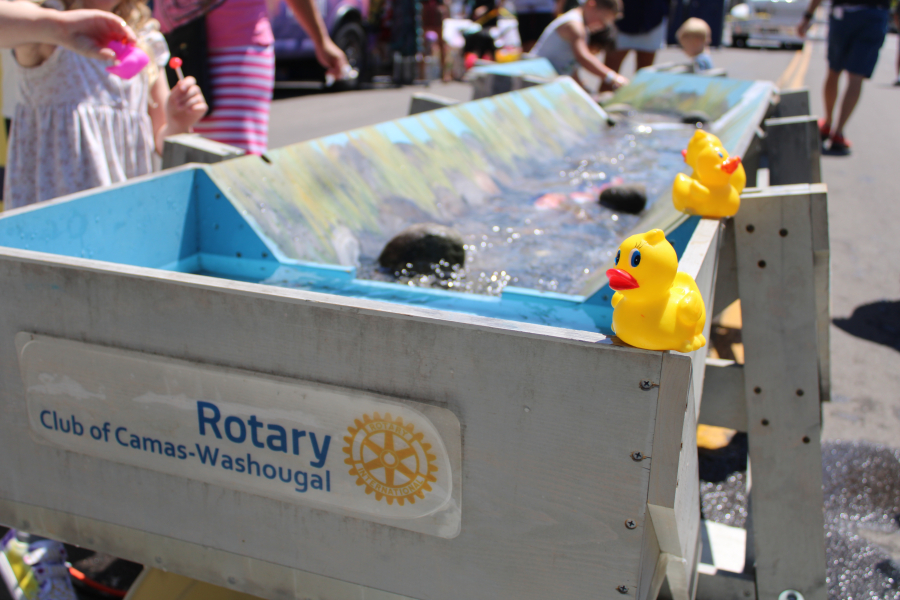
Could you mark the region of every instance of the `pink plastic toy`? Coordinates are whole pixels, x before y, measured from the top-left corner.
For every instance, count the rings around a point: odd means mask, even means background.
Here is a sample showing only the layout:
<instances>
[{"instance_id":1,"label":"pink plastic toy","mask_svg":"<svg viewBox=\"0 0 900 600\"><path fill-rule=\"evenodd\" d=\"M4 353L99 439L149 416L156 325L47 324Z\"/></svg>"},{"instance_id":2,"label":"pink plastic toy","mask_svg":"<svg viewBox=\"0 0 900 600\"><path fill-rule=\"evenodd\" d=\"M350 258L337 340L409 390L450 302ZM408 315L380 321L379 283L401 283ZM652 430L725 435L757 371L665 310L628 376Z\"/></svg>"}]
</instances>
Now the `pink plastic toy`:
<instances>
[{"instance_id":1,"label":"pink plastic toy","mask_svg":"<svg viewBox=\"0 0 900 600\"><path fill-rule=\"evenodd\" d=\"M107 67L107 71L124 79L130 79L139 73L149 62L149 56L143 51L135 46L116 41L112 41L106 46L115 52L118 63Z\"/></svg>"}]
</instances>

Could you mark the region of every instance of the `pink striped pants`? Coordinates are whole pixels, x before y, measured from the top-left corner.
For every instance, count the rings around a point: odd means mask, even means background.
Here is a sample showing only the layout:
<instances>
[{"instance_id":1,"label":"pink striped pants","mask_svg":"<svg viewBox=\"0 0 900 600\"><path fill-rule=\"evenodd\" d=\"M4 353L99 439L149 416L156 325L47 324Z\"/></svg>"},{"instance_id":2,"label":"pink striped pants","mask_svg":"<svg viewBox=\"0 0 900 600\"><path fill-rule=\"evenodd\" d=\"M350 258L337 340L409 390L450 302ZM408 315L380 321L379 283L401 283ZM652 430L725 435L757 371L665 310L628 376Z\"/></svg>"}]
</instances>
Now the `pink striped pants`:
<instances>
[{"instance_id":1,"label":"pink striped pants","mask_svg":"<svg viewBox=\"0 0 900 600\"><path fill-rule=\"evenodd\" d=\"M267 148L269 112L274 84L274 52L271 46L247 46L215 49L208 51L213 90L214 111L193 127L195 132L215 141L239 147L252 154L263 154Z\"/></svg>"}]
</instances>

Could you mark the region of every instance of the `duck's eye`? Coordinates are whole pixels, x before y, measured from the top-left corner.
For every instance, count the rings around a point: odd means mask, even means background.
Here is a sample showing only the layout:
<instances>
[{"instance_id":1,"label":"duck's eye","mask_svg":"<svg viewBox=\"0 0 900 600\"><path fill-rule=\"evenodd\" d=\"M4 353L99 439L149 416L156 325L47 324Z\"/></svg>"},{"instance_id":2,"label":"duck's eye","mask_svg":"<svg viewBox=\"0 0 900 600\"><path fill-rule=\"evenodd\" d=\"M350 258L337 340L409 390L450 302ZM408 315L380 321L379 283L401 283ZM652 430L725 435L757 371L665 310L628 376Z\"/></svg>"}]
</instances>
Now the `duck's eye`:
<instances>
[{"instance_id":1,"label":"duck's eye","mask_svg":"<svg viewBox=\"0 0 900 600\"><path fill-rule=\"evenodd\" d=\"M633 268L637 267L640 263L641 257L639 250L635 249L632 251L630 263Z\"/></svg>"},{"instance_id":2,"label":"duck's eye","mask_svg":"<svg viewBox=\"0 0 900 600\"><path fill-rule=\"evenodd\" d=\"M720 158L724 158L723 153L719 152L718 155Z\"/></svg>"},{"instance_id":3,"label":"duck's eye","mask_svg":"<svg viewBox=\"0 0 900 600\"><path fill-rule=\"evenodd\" d=\"M614 264L617 266L619 262L621 254L621 250L619 250L616 255Z\"/></svg>"}]
</instances>

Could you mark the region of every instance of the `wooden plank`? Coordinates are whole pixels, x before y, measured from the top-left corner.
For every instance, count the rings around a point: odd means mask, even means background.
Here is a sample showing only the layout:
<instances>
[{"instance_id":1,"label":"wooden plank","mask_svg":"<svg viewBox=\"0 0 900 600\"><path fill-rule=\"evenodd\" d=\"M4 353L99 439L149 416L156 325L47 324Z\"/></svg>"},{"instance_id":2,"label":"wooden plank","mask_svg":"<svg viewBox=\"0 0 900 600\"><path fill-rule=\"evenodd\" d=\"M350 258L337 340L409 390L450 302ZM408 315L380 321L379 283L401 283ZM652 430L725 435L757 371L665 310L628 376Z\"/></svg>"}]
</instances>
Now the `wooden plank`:
<instances>
[{"instance_id":1,"label":"wooden plank","mask_svg":"<svg viewBox=\"0 0 900 600\"><path fill-rule=\"evenodd\" d=\"M722 230L716 274L716 282L713 306L708 308L708 318L713 319L734 302L738 297L734 223L730 218L723 221L724 225Z\"/></svg>"},{"instance_id":2,"label":"wooden plank","mask_svg":"<svg viewBox=\"0 0 900 600\"><path fill-rule=\"evenodd\" d=\"M434 94L421 92L415 94L411 97L410 106L408 114L413 115L454 105L459 103L458 100Z\"/></svg>"},{"instance_id":3,"label":"wooden plank","mask_svg":"<svg viewBox=\"0 0 900 600\"><path fill-rule=\"evenodd\" d=\"M647 500L649 504L667 508L674 508L679 466L681 460L682 444L687 417L685 413L690 403L688 397L691 384L691 367L689 358L679 354L665 353L663 357L659 388L659 399L655 416L654 443L654 455L650 455L650 481ZM655 524L660 542L660 549L680 556L677 543L666 543L666 531L660 530L659 524Z\"/></svg>"},{"instance_id":4,"label":"wooden plank","mask_svg":"<svg viewBox=\"0 0 900 600\"><path fill-rule=\"evenodd\" d=\"M810 195L810 186L791 186L787 188L772 188L746 198L735 220L739 291L742 305L745 359L744 374L747 403L749 446L753 480L751 511L754 527L757 590L760 598L777 597L784 589L797 589L809 600L822 600L826 597L820 432L819 382L816 301Z\"/></svg>"},{"instance_id":5,"label":"wooden plank","mask_svg":"<svg viewBox=\"0 0 900 600\"><path fill-rule=\"evenodd\" d=\"M820 397L823 402L831 400L831 371L830 348L831 307L830 252L827 193L824 183L810 187L814 270L815 280L820 390Z\"/></svg>"},{"instance_id":6,"label":"wooden plank","mask_svg":"<svg viewBox=\"0 0 900 600\"><path fill-rule=\"evenodd\" d=\"M747 185L751 187L760 186L758 178L758 173L760 166L760 162L765 146L763 133L758 127L750 139L747 149L741 157L745 171L747 180Z\"/></svg>"},{"instance_id":7,"label":"wooden plank","mask_svg":"<svg viewBox=\"0 0 900 600\"><path fill-rule=\"evenodd\" d=\"M164 144L162 162L162 169L168 169L190 163L202 163L207 164L214 163L244 155L245 151L239 148L207 139L197 134L182 134L166 137Z\"/></svg>"},{"instance_id":8,"label":"wooden plank","mask_svg":"<svg viewBox=\"0 0 900 600\"><path fill-rule=\"evenodd\" d=\"M663 554L660 550L657 535L654 528L652 519L646 519L643 547L641 555L642 559L638 591L635 597L641 600L656 600L665 577L665 565L662 561Z\"/></svg>"},{"instance_id":9,"label":"wooden plank","mask_svg":"<svg viewBox=\"0 0 900 600\"><path fill-rule=\"evenodd\" d=\"M330 600L411 600L405 597L293 569L280 565L210 548L201 544L190 543L132 528L35 506L0 499L0 516L6 525L73 544L93 548L116 548L118 557L250 594L268 600L295 600L299 598L318 598Z\"/></svg>"},{"instance_id":10,"label":"wooden plank","mask_svg":"<svg viewBox=\"0 0 900 600\"><path fill-rule=\"evenodd\" d=\"M620 597L617 586L638 590L650 473L630 456L635 449L653 457L658 388L641 390L640 381L661 382L662 353L613 346L600 335L412 307L0 248L0 284L6 309L0 319L0 471L9 475L0 480L0 521L10 522L9 503L15 504L19 522L32 519L31 505L68 514L45 533L122 557L128 541L79 527L83 517L284 567L414 598L448 600L461 597L546 598ZM129 466L60 451L31 440L12 338L22 330L197 362L352 388L444 407L457 415L463 427L462 532L450 541ZM186 554L178 568L193 576L210 568L207 553ZM245 592L267 583L268 571L248 570ZM231 587L214 577L198 577ZM669 358L687 364L687 356Z\"/></svg>"},{"instance_id":11,"label":"wooden plank","mask_svg":"<svg viewBox=\"0 0 900 600\"><path fill-rule=\"evenodd\" d=\"M755 585L751 576L723 572L719 572L714 575L700 574L697 588L696 600L752 600L757 598Z\"/></svg>"},{"instance_id":12,"label":"wooden plank","mask_svg":"<svg viewBox=\"0 0 900 600\"><path fill-rule=\"evenodd\" d=\"M679 271L686 273L695 279L706 306L707 311L704 335L709 340L712 321L710 310L714 305L714 296L720 234L722 229L721 220L702 219L693 234L679 262ZM696 411L695 420L700 409L705 369L705 359L709 349L708 344L691 353L693 381L693 387L698 396L694 405Z\"/></svg>"},{"instance_id":13,"label":"wooden plank","mask_svg":"<svg viewBox=\"0 0 900 600\"><path fill-rule=\"evenodd\" d=\"M810 101L808 89L804 88L789 90L784 90L779 93L779 100L776 109L776 116L780 118L789 117L798 117L810 115Z\"/></svg>"},{"instance_id":14,"label":"wooden plank","mask_svg":"<svg viewBox=\"0 0 900 600\"><path fill-rule=\"evenodd\" d=\"M821 182L821 169L820 162L821 144L820 135L816 118L809 116L792 117L769 119L765 121L766 131L766 149L769 159L769 175L770 185L804 184Z\"/></svg>"},{"instance_id":15,"label":"wooden plank","mask_svg":"<svg viewBox=\"0 0 900 600\"><path fill-rule=\"evenodd\" d=\"M650 459L651 467L648 505L661 552L671 555L665 564L670 589L677 600L690 600L692 596L693 572L696 566L699 531L699 479L696 446L696 423L692 390L691 365L687 356L669 352L663 356L658 408L654 436L654 453Z\"/></svg>"},{"instance_id":16,"label":"wooden plank","mask_svg":"<svg viewBox=\"0 0 900 600\"><path fill-rule=\"evenodd\" d=\"M704 385L703 401L698 418L698 423L743 431L747 431L747 412L744 379L743 366L729 360L707 358Z\"/></svg>"}]
</instances>

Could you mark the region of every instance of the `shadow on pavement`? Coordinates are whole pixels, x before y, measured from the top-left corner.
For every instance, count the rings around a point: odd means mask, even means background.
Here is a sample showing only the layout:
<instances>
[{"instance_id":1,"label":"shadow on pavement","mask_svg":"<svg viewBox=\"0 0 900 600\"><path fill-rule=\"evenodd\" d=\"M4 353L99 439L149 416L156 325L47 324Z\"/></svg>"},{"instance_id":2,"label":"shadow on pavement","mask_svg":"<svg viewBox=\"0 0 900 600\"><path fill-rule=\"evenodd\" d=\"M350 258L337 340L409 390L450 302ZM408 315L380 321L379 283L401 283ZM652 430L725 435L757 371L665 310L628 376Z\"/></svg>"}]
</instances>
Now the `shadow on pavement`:
<instances>
[{"instance_id":1,"label":"shadow on pavement","mask_svg":"<svg viewBox=\"0 0 900 600\"><path fill-rule=\"evenodd\" d=\"M900 352L900 301L889 301L885 300L857 307L849 318L833 318L834 325L852 335L867 340L888 346Z\"/></svg>"}]
</instances>

